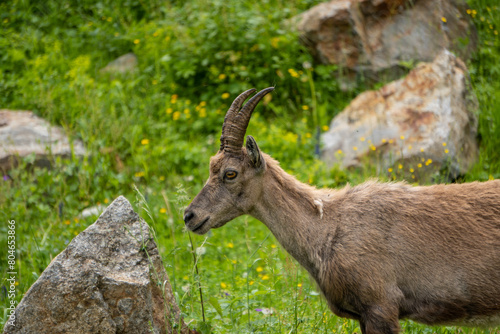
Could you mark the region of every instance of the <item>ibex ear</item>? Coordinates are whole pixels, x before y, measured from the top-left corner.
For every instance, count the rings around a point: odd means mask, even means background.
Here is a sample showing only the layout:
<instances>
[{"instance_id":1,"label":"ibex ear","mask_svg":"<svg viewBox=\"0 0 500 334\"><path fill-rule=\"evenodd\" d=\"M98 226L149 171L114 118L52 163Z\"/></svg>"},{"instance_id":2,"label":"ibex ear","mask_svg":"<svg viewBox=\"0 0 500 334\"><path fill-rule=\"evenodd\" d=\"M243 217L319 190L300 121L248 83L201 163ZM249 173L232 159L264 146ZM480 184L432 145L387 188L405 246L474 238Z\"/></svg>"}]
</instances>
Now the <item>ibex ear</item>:
<instances>
[{"instance_id":1,"label":"ibex ear","mask_svg":"<svg viewBox=\"0 0 500 334\"><path fill-rule=\"evenodd\" d=\"M250 159L254 167L259 169L263 167L265 163L259 148L255 140L252 136L248 135L247 137L246 144L246 148L248 156Z\"/></svg>"}]
</instances>

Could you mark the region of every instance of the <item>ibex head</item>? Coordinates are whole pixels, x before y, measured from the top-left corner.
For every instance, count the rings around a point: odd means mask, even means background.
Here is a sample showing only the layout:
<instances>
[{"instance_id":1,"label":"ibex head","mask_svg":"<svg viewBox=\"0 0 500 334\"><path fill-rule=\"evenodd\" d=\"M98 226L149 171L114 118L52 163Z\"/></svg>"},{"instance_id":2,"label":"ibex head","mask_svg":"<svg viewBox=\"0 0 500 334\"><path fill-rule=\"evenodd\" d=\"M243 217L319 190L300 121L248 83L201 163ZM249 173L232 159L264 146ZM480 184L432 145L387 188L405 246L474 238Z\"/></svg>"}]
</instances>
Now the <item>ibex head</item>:
<instances>
[{"instance_id":1,"label":"ibex head","mask_svg":"<svg viewBox=\"0 0 500 334\"><path fill-rule=\"evenodd\" d=\"M244 136L252 113L257 104L266 94L275 89L271 87L259 92L242 107L245 100L257 90L253 89L248 90L239 95L234 101L227 112L222 128L221 143L219 152L211 158L209 179L201 191L194 199L185 211L184 220L188 229L197 234L207 233L210 229L220 227L235 218L250 211L260 196L262 189L262 175L266 168L266 163L253 137L247 135L246 147L243 149Z\"/></svg>"}]
</instances>

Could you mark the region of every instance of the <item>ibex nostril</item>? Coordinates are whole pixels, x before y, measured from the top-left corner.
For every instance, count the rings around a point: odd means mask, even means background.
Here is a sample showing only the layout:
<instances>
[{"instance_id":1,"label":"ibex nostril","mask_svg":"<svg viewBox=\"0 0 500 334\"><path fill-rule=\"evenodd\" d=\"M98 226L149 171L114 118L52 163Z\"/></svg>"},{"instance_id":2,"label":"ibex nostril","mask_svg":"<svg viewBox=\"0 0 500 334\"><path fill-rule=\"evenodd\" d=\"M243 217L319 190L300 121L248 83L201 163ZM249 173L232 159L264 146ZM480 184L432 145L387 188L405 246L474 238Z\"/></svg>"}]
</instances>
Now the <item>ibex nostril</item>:
<instances>
[{"instance_id":1,"label":"ibex nostril","mask_svg":"<svg viewBox=\"0 0 500 334\"><path fill-rule=\"evenodd\" d=\"M190 220L194 218L195 214L191 211L189 211L185 213L184 218L183 218L185 223L187 224Z\"/></svg>"}]
</instances>

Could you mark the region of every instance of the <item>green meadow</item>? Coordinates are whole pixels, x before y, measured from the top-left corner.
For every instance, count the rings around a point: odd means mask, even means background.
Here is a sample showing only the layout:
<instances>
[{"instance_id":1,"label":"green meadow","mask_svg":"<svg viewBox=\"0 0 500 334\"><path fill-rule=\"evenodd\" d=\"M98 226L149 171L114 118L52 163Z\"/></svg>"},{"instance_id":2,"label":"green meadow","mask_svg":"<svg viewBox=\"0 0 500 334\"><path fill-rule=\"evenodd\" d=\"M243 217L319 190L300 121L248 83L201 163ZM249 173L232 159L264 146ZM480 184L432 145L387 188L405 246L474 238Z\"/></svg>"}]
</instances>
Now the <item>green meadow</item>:
<instances>
[{"instance_id":1,"label":"green meadow","mask_svg":"<svg viewBox=\"0 0 500 334\"><path fill-rule=\"evenodd\" d=\"M134 0L14 0L0 3L0 109L29 110L53 124L62 127L72 140L82 140L88 153L83 157L53 158L51 169L33 168L34 156L24 157L17 168L5 172L0 182L0 326L7 320L7 236L9 219L16 221L16 297L18 302L55 256L98 217L79 218L80 211L89 207L108 204L123 194L153 229L175 296L186 323L204 333L361 333L357 322L336 317L331 313L308 274L284 251L263 224L248 216L243 216L204 236L189 234L184 228L183 211L207 180L209 158L218 151L221 126L226 110L237 95L247 89L275 86L275 90L256 109L246 133L255 137L262 150L280 161L282 167L302 181L321 187L341 187L348 183L357 185L369 178L384 180L402 180L398 165L391 171L378 171L369 164L353 170L326 167L317 156L319 134L328 130L330 120L363 91L381 87L385 82L371 83L359 78L353 91L342 92L338 80L345 71L334 65L319 65L299 42L297 34L289 30L282 22L321 2L317 0L262 0L258 1L188 0L184 1ZM494 0L469 0L470 15L479 33L479 48L467 65L480 106L478 136L480 154L477 163L456 182L500 178L500 5ZM453 327L430 327L402 320L402 328L408 333L500 333L500 328L488 330ZM99 71L110 62L129 51L138 56L138 69L127 74L112 74ZM199 291L203 293L203 312Z\"/></svg>"}]
</instances>

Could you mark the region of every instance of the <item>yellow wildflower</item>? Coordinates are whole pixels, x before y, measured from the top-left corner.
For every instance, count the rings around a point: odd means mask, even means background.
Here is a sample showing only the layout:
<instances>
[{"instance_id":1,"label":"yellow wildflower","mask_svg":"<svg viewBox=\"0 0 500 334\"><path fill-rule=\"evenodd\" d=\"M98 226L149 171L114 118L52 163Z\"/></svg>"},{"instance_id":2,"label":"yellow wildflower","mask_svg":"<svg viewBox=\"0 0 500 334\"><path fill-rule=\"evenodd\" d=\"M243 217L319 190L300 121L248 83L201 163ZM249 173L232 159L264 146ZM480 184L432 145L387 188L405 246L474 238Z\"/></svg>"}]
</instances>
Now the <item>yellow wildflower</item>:
<instances>
[{"instance_id":1,"label":"yellow wildflower","mask_svg":"<svg viewBox=\"0 0 500 334\"><path fill-rule=\"evenodd\" d=\"M448 143L444 142L442 144L443 147L447 146L447 144Z\"/></svg>"},{"instance_id":2,"label":"yellow wildflower","mask_svg":"<svg viewBox=\"0 0 500 334\"><path fill-rule=\"evenodd\" d=\"M337 149L337 154L340 154L338 155L343 154L343 152L340 148L338 151Z\"/></svg>"},{"instance_id":3,"label":"yellow wildflower","mask_svg":"<svg viewBox=\"0 0 500 334\"><path fill-rule=\"evenodd\" d=\"M428 159L425 163L427 165L431 164L432 163L432 159Z\"/></svg>"},{"instance_id":4,"label":"yellow wildflower","mask_svg":"<svg viewBox=\"0 0 500 334\"><path fill-rule=\"evenodd\" d=\"M64 223L64 224L69 225L70 223L70 221L69 220L65 220Z\"/></svg>"},{"instance_id":5,"label":"yellow wildflower","mask_svg":"<svg viewBox=\"0 0 500 334\"><path fill-rule=\"evenodd\" d=\"M201 101L199 105L201 107L207 106L205 105L207 104L206 101Z\"/></svg>"},{"instance_id":6,"label":"yellow wildflower","mask_svg":"<svg viewBox=\"0 0 500 334\"><path fill-rule=\"evenodd\" d=\"M307 110L309 110L309 106L305 105L304 106L303 104L302 109L306 111Z\"/></svg>"},{"instance_id":7,"label":"yellow wildflower","mask_svg":"<svg viewBox=\"0 0 500 334\"><path fill-rule=\"evenodd\" d=\"M263 268L261 267L257 267L256 270L258 272L262 272L263 270Z\"/></svg>"},{"instance_id":8,"label":"yellow wildflower","mask_svg":"<svg viewBox=\"0 0 500 334\"><path fill-rule=\"evenodd\" d=\"M136 45L140 43L140 40L139 39L135 39L134 41L134 45L135 43Z\"/></svg>"},{"instance_id":9,"label":"yellow wildflower","mask_svg":"<svg viewBox=\"0 0 500 334\"><path fill-rule=\"evenodd\" d=\"M218 80L223 80L227 77L226 76L225 74L219 74L218 78L220 79Z\"/></svg>"},{"instance_id":10,"label":"yellow wildflower","mask_svg":"<svg viewBox=\"0 0 500 334\"><path fill-rule=\"evenodd\" d=\"M423 167L422 166L422 164L420 163L416 166L419 168Z\"/></svg>"},{"instance_id":11,"label":"yellow wildflower","mask_svg":"<svg viewBox=\"0 0 500 334\"><path fill-rule=\"evenodd\" d=\"M329 130L329 126L328 125L324 125L323 127L322 125L322 130L324 131L328 131Z\"/></svg>"},{"instance_id":12,"label":"yellow wildflower","mask_svg":"<svg viewBox=\"0 0 500 334\"><path fill-rule=\"evenodd\" d=\"M302 287L302 283L298 283L297 286L298 287Z\"/></svg>"},{"instance_id":13,"label":"yellow wildflower","mask_svg":"<svg viewBox=\"0 0 500 334\"><path fill-rule=\"evenodd\" d=\"M142 139L141 142L142 145L148 145L149 143L149 139Z\"/></svg>"},{"instance_id":14,"label":"yellow wildflower","mask_svg":"<svg viewBox=\"0 0 500 334\"><path fill-rule=\"evenodd\" d=\"M221 99L225 99L229 98L230 94L226 92L227 93L223 93L221 97L223 98Z\"/></svg>"},{"instance_id":15,"label":"yellow wildflower","mask_svg":"<svg viewBox=\"0 0 500 334\"><path fill-rule=\"evenodd\" d=\"M410 173L413 173L414 171L414 169L412 168L410 168Z\"/></svg>"},{"instance_id":16,"label":"yellow wildflower","mask_svg":"<svg viewBox=\"0 0 500 334\"><path fill-rule=\"evenodd\" d=\"M173 109L171 108L167 108L166 112L167 114L171 114L173 111Z\"/></svg>"},{"instance_id":17,"label":"yellow wildflower","mask_svg":"<svg viewBox=\"0 0 500 334\"><path fill-rule=\"evenodd\" d=\"M206 108L201 108L199 112L200 117L204 118L205 116L206 118Z\"/></svg>"},{"instance_id":18,"label":"yellow wildflower","mask_svg":"<svg viewBox=\"0 0 500 334\"><path fill-rule=\"evenodd\" d=\"M403 136L402 134L400 137L401 140L404 140L405 138L404 134Z\"/></svg>"},{"instance_id":19,"label":"yellow wildflower","mask_svg":"<svg viewBox=\"0 0 500 334\"><path fill-rule=\"evenodd\" d=\"M391 173L393 172L393 168L388 168L388 172Z\"/></svg>"},{"instance_id":20,"label":"yellow wildflower","mask_svg":"<svg viewBox=\"0 0 500 334\"><path fill-rule=\"evenodd\" d=\"M381 141L382 143L386 143L388 141L386 139L382 139Z\"/></svg>"},{"instance_id":21,"label":"yellow wildflower","mask_svg":"<svg viewBox=\"0 0 500 334\"><path fill-rule=\"evenodd\" d=\"M403 165L401 164L399 164L398 167L398 169L403 169Z\"/></svg>"},{"instance_id":22,"label":"yellow wildflower","mask_svg":"<svg viewBox=\"0 0 500 334\"><path fill-rule=\"evenodd\" d=\"M262 280L268 280L270 278L267 274L262 276Z\"/></svg>"},{"instance_id":23,"label":"yellow wildflower","mask_svg":"<svg viewBox=\"0 0 500 334\"><path fill-rule=\"evenodd\" d=\"M113 18L112 20L112 17L108 17L107 20L108 22L112 22Z\"/></svg>"},{"instance_id":24,"label":"yellow wildflower","mask_svg":"<svg viewBox=\"0 0 500 334\"><path fill-rule=\"evenodd\" d=\"M353 148L354 151L357 151L358 149L355 145Z\"/></svg>"},{"instance_id":25,"label":"yellow wildflower","mask_svg":"<svg viewBox=\"0 0 500 334\"><path fill-rule=\"evenodd\" d=\"M306 133L305 136L307 138L311 138L312 136L312 134L310 133Z\"/></svg>"},{"instance_id":26,"label":"yellow wildflower","mask_svg":"<svg viewBox=\"0 0 500 334\"><path fill-rule=\"evenodd\" d=\"M180 118L181 114L179 111L177 111L173 113L173 120L178 120Z\"/></svg>"},{"instance_id":27,"label":"yellow wildflower","mask_svg":"<svg viewBox=\"0 0 500 334\"><path fill-rule=\"evenodd\" d=\"M221 288L225 289L226 287L227 289L227 284L223 282L220 283Z\"/></svg>"},{"instance_id":28,"label":"yellow wildflower","mask_svg":"<svg viewBox=\"0 0 500 334\"><path fill-rule=\"evenodd\" d=\"M160 176L159 179L160 181L164 181L165 180L165 176Z\"/></svg>"},{"instance_id":29,"label":"yellow wildflower","mask_svg":"<svg viewBox=\"0 0 500 334\"><path fill-rule=\"evenodd\" d=\"M249 284L249 285L253 285L254 283L254 281L250 281Z\"/></svg>"},{"instance_id":30,"label":"yellow wildflower","mask_svg":"<svg viewBox=\"0 0 500 334\"><path fill-rule=\"evenodd\" d=\"M278 46L280 38L278 37L274 37L272 38L271 39L271 46L276 49L277 47L278 49Z\"/></svg>"},{"instance_id":31,"label":"yellow wildflower","mask_svg":"<svg viewBox=\"0 0 500 334\"><path fill-rule=\"evenodd\" d=\"M163 214L167 212L166 208L162 208L158 211Z\"/></svg>"},{"instance_id":32,"label":"yellow wildflower","mask_svg":"<svg viewBox=\"0 0 500 334\"><path fill-rule=\"evenodd\" d=\"M441 17L441 21L444 23L448 22L446 21L448 20L444 17Z\"/></svg>"},{"instance_id":33,"label":"yellow wildflower","mask_svg":"<svg viewBox=\"0 0 500 334\"><path fill-rule=\"evenodd\" d=\"M293 77L296 78L300 77L299 76L299 74L293 69L288 69L289 74Z\"/></svg>"},{"instance_id":34,"label":"yellow wildflower","mask_svg":"<svg viewBox=\"0 0 500 334\"><path fill-rule=\"evenodd\" d=\"M273 249L277 247L274 243L273 245L272 243L271 248L273 248Z\"/></svg>"},{"instance_id":35,"label":"yellow wildflower","mask_svg":"<svg viewBox=\"0 0 500 334\"><path fill-rule=\"evenodd\" d=\"M137 172L133 175L138 178L140 177L142 177L146 174L145 173L141 171L142 172Z\"/></svg>"},{"instance_id":36,"label":"yellow wildflower","mask_svg":"<svg viewBox=\"0 0 500 334\"><path fill-rule=\"evenodd\" d=\"M234 248L234 244L231 242L230 241L227 245L227 247L232 248Z\"/></svg>"},{"instance_id":37,"label":"yellow wildflower","mask_svg":"<svg viewBox=\"0 0 500 334\"><path fill-rule=\"evenodd\" d=\"M360 141L364 142L366 140L365 137L360 137Z\"/></svg>"},{"instance_id":38,"label":"yellow wildflower","mask_svg":"<svg viewBox=\"0 0 500 334\"><path fill-rule=\"evenodd\" d=\"M448 154L450 152L448 151L450 150L446 149L444 150L445 154Z\"/></svg>"},{"instance_id":39,"label":"yellow wildflower","mask_svg":"<svg viewBox=\"0 0 500 334\"><path fill-rule=\"evenodd\" d=\"M109 199L107 198L105 198L104 202L105 204L109 203Z\"/></svg>"}]
</instances>

